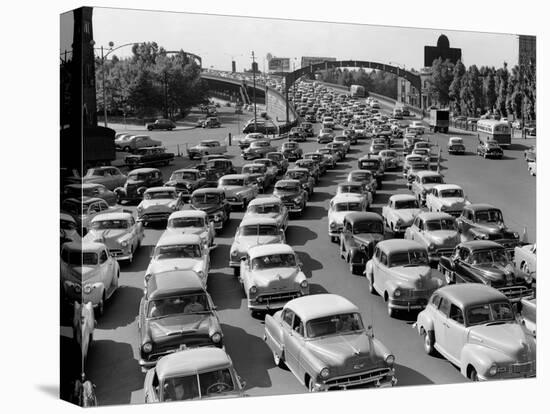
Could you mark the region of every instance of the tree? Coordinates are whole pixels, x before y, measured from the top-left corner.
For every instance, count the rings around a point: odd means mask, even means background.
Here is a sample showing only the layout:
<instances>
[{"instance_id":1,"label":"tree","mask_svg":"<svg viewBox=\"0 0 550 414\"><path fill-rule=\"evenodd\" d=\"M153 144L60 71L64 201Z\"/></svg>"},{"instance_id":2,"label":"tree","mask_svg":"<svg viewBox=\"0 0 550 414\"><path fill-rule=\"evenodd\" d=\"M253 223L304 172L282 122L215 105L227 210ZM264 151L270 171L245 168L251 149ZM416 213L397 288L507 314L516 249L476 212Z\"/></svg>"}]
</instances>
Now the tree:
<instances>
[{"instance_id":1,"label":"tree","mask_svg":"<svg viewBox=\"0 0 550 414\"><path fill-rule=\"evenodd\" d=\"M479 71L476 65L472 65L468 69L464 76L460 93L461 103L461 108L462 112L470 116L477 116L482 107L483 99L482 82Z\"/></svg>"},{"instance_id":2,"label":"tree","mask_svg":"<svg viewBox=\"0 0 550 414\"><path fill-rule=\"evenodd\" d=\"M503 67L496 70L495 83L497 94L496 100L495 104L497 112L499 116L504 117L507 115L506 104L507 93L508 87L508 72L507 63L503 62Z\"/></svg>"},{"instance_id":3,"label":"tree","mask_svg":"<svg viewBox=\"0 0 550 414\"><path fill-rule=\"evenodd\" d=\"M485 105L486 109L491 111L494 109L497 98L496 82L495 77L495 72L494 68L489 68L486 73L484 81Z\"/></svg>"},{"instance_id":4,"label":"tree","mask_svg":"<svg viewBox=\"0 0 550 414\"><path fill-rule=\"evenodd\" d=\"M432 74L428 81L429 85L428 89L431 94L441 106L448 106L450 99L450 86L453 80L453 71L454 65L448 59L444 61L440 58L433 60L432 69Z\"/></svg>"},{"instance_id":5,"label":"tree","mask_svg":"<svg viewBox=\"0 0 550 414\"><path fill-rule=\"evenodd\" d=\"M459 59L453 69L453 79L450 85L449 90L449 99L450 99L453 112L457 113L461 113L461 101L460 94L462 87L463 78L465 74L466 69L463 63Z\"/></svg>"}]
</instances>

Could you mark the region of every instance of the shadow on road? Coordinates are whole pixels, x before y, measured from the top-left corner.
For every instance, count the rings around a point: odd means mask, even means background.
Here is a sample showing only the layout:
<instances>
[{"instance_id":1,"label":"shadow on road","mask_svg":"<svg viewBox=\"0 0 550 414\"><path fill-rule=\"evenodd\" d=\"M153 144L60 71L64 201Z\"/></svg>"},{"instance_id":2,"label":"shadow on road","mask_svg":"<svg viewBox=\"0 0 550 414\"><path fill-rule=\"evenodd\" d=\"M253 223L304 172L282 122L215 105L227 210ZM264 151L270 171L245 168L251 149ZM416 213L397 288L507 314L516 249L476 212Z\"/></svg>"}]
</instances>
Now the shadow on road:
<instances>
[{"instance_id":1,"label":"shadow on road","mask_svg":"<svg viewBox=\"0 0 550 414\"><path fill-rule=\"evenodd\" d=\"M313 283L309 285L310 289L310 295L319 294L329 293L322 285Z\"/></svg>"},{"instance_id":2,"label":"shadow on road","mask_svg":"<svg viewBox=\"0 0 550 414\"><path fill-rule=\"evenodd\" d=\"M274 367L274 363L270 349L260 337L248 334L246 331L240 328L222 323L222 330L224 334L225 346L233 361L235 367L238 373L247 383L246 389L255 388L255 387L266 388L272 385L267 369Z\"/></svg>"},{"instance_id":3,"label":"shadow on road","mask_svg":"<svg viewBox=\"0 0 550 414\"><path fill-rule=\"evenodd\" d=\"M217 247L211 251L210 256L210 272L214 269L224 268L228 266L228 264L230 253L230 245L226 244L217 244Z\"/></svg>"},{"instance_id":4,"label":"shadow on road","mask_svg":"<svg viewBox=\"0 0 550 414\"><path fill-rule=\"evenodd\" d=\"M120 261L119 263L121 272L145 272L151 260L151 253L153 252L154 246L147 245L143 245L134 253L134 257L132 263L128 263L127 261Z\"/></svg>"},{"instance_id":5,"label":"shadow on road","mask_svg":"<svg viewBox=\"0 0 550 414\"><path fill-rule=\"evenodd\" d=\"M532 145L523 144L517 143L512 143L514 144L510 144L510 145L507 149L507 150L512 151L523 151L530 148Z\"/></svg>"},{"instance_id":6,"label":"shadow on road","mask_svg":"<svg viewBox=\"0 0 550 414\"><path fill-rule=\"evenodd\" d=\"M305 245L309 241L317 239L318 234L305 227L296 225L288 225L286 232L286 236L287 242L293 246L301 245L299 246Z\"/></svg>"},{"instance_id":7,"label":"shadow on road","mask_svg":"<svg viewBox=\"0 0 550 414\"><path fill-rule=\"evenodd\" d=\"M317 206L312 206L310 205L306 207L304 215L300 218L303 220L318 220L322 218L327 216L327 209L323 207Z\"/></svg>"},{"instance_id":8,"label":"shadow on road","mask_svg":"<svg viewBox=\"0 0 550 414\"><path fill-rule=\"evenodd\" d=\"M396 376L398 380L397 386L423 385L432 384L435 383L427 377L417 371L403 365L396 364L395 367Z\"/></svg>"},{"instance_id":9,"label":"shadow on road","mask_svg":"<svg viewBox=\"0 0 550 414\"><path fill-rule=\"evenodd\" d=\"M332 196L330 193L326 192L319 191L315 191L311 197L310 201L311 200L313 202L321 202L329 199L333 197Z\"/></svg>"},{"instance_id":10,"label":"shadow on road","mask_svg":"<svg viewBox=\"0 0 550 414\"><path fill-rule=\"evenodd\" d=\"M314 259L306 252L296 251L299 259L303 263L302 270L303 272L308 279L312 277L312 272L314 271L323 269L322 263Z\"/></svg>"},{"instance_id":11,"label":"shadow on road","mask_svg":"<svg viewBox=\"0 0 550 414\"><path fill-rule=\"evenodd\" d=\"M223 273L221 272L211 273L208 278L208 290L218 310L231 309L240 309L244 296L243 288L237 277L233 276L232 268L229 274L227 272Z\"/></svg>"},{"instance_id":12,"label":"shadow on road","mask_svg":"<svg viewBox=\"0 0 550 414\"><path fill-rule=\"evenodd\" d=\"M110 299L105 302L105 314L97 319L99 329L115 329L119 327L126 326L134 322L139 312L139 304L143 294L143 290L137 287L125 286L120 286Z\"/></svg>"}]
</instances>

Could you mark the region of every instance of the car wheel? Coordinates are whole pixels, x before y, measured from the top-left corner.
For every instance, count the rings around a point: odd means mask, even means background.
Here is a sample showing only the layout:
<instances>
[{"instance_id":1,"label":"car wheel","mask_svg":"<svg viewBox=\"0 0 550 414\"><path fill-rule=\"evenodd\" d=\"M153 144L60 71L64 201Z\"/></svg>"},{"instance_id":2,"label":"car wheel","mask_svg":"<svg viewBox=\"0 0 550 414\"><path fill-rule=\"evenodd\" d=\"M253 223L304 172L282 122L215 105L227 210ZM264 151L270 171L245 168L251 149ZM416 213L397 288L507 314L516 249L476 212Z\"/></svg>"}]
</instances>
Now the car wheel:
<instances>
[{"instance_id":1,"label":"car wheel","mask_svg":"<svg viewBox=\"0 0 550 414\"><path fill-rule=\"evenodd\" d=\"M97 308L97 312L99 318L100 317L104 315L104 310L105 296L105 292L102 297L102 298L98 304Z\"/></svg>"},{"instance_id":2,"label":"car wheel","mask_svg":"<svg viewBox=\"0 0 550 414\"><path fill-rule=\"evenodd\" d=\"M308 390L310 393L315 392L314 385L315 384L313 379L311 378L309 378L308 381Z\"/></svg>"},{"instance_id":3,"label":"car wheel","mask_svg":"<svg viewBox=\"0 0 550 414\"><path fill-rule=\"evenodd\" d=\"M424 348L425 352L429 355L434 355L435 351L434 345L435 343L434 335L433 331L426 332L423 328L422 330L422 335L424 339Z\"/></svg>"},{"instance_id":4,"label":"car wheel","mask_svg":"<svg viewBox=\"0 0 550 414\"><path fill-rule=\"evenodd\" d=\"M476 382L480 380L479 379L476 369L475 371L475 368L471 368L470 373L469 371L468 377L472 382Z\"/></svg>"},{"instance_id":5,"label":"car wheel","mask_svg":"<svg viewBox=\"0 0 550 414\"><path fill-rule=\"evenodd\" d=\"M234 270L233 274L234 272L234 277L239 277L240 275L240 267L234 267L233 271Z\"/></svg>"},{"instance_id":6,"label":"car wheel","mask_svg":"<svg viewBox=\"0 0 550 414\"><path fill-rule=\"evenodd\" d=\"M530 272L528 264L525 261L521 266L520 268L524 273L529 274Z\"/></svg>"}]
</instances>

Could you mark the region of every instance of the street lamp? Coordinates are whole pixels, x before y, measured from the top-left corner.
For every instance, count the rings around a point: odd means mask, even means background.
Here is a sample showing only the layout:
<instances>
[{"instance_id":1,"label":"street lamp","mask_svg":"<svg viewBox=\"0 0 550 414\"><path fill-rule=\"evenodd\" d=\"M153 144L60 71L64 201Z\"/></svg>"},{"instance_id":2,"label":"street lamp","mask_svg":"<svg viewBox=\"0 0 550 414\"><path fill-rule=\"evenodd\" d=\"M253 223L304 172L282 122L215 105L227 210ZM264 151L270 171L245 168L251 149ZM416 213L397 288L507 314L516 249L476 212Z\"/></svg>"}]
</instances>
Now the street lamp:
<instances>
[{"instance_id":1,"label":"street lamp","mask_svg":"<svg viewBox=\"0 0 550 414\"><path fill-rule=\"evenodd\" d=\"M100 56L102 68L102 89L104 112L104 126L107 127L107 117L106 100L105 77L105 65L104 67L105 60L109 54L123 47L136 44L135 42L123 44L113 49L114 42L110 41L108 44L109 48L107 52L108 53L104 53L104 47L102 46L98 48L94 48L94 50L101 50L101 56ZM90 43L93 47L95 45L95 41L91 39Z\"/></svg>"},{"instance_id":2,"label":"street lamp","mask_svg":"<svg viewBox=\"0 0 550 414\"><path fill-rule=\"evenodd\" d=\"M257 129L257 119L256 98L256 74L255 55L253 50L252 53L252 62L253 82L253 94L254 114L254 130L256 133Z\"/></svg>"}]
</instances>

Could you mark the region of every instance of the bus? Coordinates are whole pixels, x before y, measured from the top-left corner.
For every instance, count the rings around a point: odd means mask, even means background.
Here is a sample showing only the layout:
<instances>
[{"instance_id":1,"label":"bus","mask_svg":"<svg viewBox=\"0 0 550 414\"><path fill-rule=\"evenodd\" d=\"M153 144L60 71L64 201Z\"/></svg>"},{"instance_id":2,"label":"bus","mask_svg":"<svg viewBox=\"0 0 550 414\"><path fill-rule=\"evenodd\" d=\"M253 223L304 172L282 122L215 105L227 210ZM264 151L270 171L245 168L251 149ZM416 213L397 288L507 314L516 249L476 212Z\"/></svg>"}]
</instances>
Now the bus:
<instances>
[{"instance_id":1,"label":"bus","mask_svg":"<svg viewBox=\"0 0 550 414\"><path fill-rule=\"evenodd\" d=\"M511 131L509 123L506 121L501 121L489 119L484 119L477 122L477 127L478 137L481 142L492 141L496 141L500 146L504 147L508 147L511 143Z\"/></svg>"},{"instance_id":2,"label":"bus","mask_svg":"<svg viewBox=\"0 0 550 414\"><path fill-rule=\"evenodd\" d=\"M363 86L359 85L351 85L350 88L350 93L351 97L365 98L365 89Z\"/></svg>"}]
</instances>

